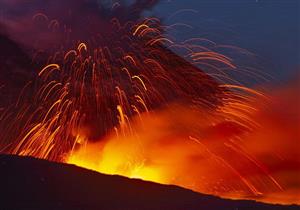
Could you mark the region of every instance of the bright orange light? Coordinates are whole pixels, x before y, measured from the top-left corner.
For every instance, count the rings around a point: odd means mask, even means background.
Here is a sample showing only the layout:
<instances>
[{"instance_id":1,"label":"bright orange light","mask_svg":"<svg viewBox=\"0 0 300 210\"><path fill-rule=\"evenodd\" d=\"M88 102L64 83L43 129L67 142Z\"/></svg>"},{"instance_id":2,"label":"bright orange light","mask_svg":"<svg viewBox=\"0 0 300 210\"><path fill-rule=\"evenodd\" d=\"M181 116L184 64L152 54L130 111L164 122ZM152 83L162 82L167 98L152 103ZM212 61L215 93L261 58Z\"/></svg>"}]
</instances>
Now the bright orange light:
<instances>
[{"instance_id":1,"label":"bright orange light","mask_svg":"<svg viewBox=\"0 0 300 210\"><path fill-rule=\"evenodd\" d=\"M143 114L120 128L124 132L116 134L113 133L99 143L89 143L81 147L67 158L66 162L108 174L112 174L152 181L165 184L174 184L200 192L235 199L253 199L266 202L277 203L300 203L297 193L296 186L300 184L298 177L300 171L300 167L295 165L289 170L276 169L296 157L291 154L297 151L289 149L290 155L285 148L273 144L283 145L277 136L284 135L289 139L295 134L296 127L290 127L291 135L286 135L284 130L279 129L274 133L268 117L263 111L253 115L261 126L253 129L251 132L241 129L239 124L227 122L222 114L215 112L213 113L207 110L193 109L182 106L171 106L162 111ZM296 185L294 190L290 185L291 181ZM273 121L273 125L282 123ZM266 137L262 132L269 133ZM280 154L280 158L273 156ZM274 147L279 150L275 153ZM293 144L290 139L288 144Z\"/></svg>"},{"instance_id":2,"label":"bright orange light","mask_svg":"<svg viewBox=\"0 0 300 210\"><path fill-rule=\"evenodd\" d=\"M32 156L57 161L63 161L108 174L116 174L166 184L179 185L203 193L211 194L228 198L243 199L247 198L276 203L300 203L299 192L300 187L299 132L298 124L300 115L296 101L298 93L270 98L259 91L239 85L240 83L229 76L227 69L239 71L233 59L217 52L218 45L206 39L196 38L177 43L170 37L164 37L164 28L157 18L148 18L124 23L115 18L110 21L100 19L100 27L87 27L95 30L79 30L91 36L83 40L72 36L71 29L61 21L48 19L44 14L38 13L33 19L48 22L47 26L54 32L59 31L69 39L51 50L59 50L49 57L33 81L24 87L16 103L8 105L0 114L0 150L5 153ZM182 58L171 50L179 48L186 52ZM252 75L260 75L244 70ZM199 42L207 43L202 47Z\"/></svg>"}]
</instances>

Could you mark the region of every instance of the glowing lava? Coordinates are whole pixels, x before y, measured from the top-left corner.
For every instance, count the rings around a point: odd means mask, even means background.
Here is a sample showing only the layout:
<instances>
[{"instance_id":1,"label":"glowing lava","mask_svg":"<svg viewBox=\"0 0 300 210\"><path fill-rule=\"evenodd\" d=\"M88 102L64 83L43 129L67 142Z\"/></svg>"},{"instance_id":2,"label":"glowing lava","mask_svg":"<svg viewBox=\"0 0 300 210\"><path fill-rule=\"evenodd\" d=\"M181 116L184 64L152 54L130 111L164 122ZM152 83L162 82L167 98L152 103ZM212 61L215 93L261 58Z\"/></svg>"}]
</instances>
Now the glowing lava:
<instances>
[{"instance_id":1,"label":"glowing lava","mask_svg":"<svg viewBox=\"0 0 300 210\"><path fill-rule=\"evenodd\" d=\"M31 156L51 160L71 163L108 174L116 174L168 184L175 184L204 193L237 199L248 198L270 202L299 203L299 153L296 149L299 136L297 128L299 113L291 101L295 94L269 97L259 91L245 87L229 77L226 71L236 69L232 59L220 53L216 44L204 39L192 39L177 43L172 38L164 35L171 26L163 26L157 18L143 18L139 16L143 9L153 5L154 1L144 1L144 6L136 2L130 9L121 7L112 12L112 17L98 14L98 10L88 4L88 1L77 1L72 12L61 6L61 20L53 19L42 13L25 15L24 20L15 22L16 18L4 23L13 32L11 37L26 46L30 46L34 40L32 34L36 34L37 40L33 48L37 51L32 57L33 62L42 62L42 67L35 73L36 77L23 88L14 102L8 106L0 109L0 148L3 153ZM185 54L184 59L174 53L178 49ZM86 19L79 13L84 6ZM46 58L42 56L44 51L51 55ZM60 0L52 4L62 4ZM130 14L135 10L139 14Z\"/></svg>"},{"instance_id":2,"label":"glowing lava","mask_svg":"<svg viewBox=\"0 0 300 210\"><path fill-rule=\"evenodd\" d=\"M118 133L114 133L97 143L83 143L78 150L72 151L66 162L108 174L114 174L162 183L179 185L200 192L235 199L252 199L274 203L299 203L300 171L297 144L293 139L300 137L296 126L300 116L295 105L288 111L296 115L287 121L278 118L283 118L289 113L274 111L281 108L275 103L260 99L257 106L260 110L253 116L260 126L250 131L246 131L238 125L227 121L222 115L181 105L174 105L160 111L145 114L135 119ZM271 100L287 103L294 94L289 91L275 97ZM282 142L282 138L286 138L286 142ZM285 134L288 127L289 135ZM277 118L276 122L271 120ZM272 130L276 127L276 131Z\"/></svg>"}]
</instances>

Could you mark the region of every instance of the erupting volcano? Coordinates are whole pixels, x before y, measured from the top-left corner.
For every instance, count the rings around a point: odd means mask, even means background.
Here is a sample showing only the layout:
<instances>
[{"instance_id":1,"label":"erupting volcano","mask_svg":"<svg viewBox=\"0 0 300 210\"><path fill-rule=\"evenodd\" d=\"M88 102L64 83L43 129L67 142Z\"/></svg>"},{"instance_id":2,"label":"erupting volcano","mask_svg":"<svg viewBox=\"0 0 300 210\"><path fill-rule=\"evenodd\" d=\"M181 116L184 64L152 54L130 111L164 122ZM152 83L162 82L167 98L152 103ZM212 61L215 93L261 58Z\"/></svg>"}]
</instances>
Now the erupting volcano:
<instances>
[{"instance_id":1,"label":"erupting volcano","mask_svg":"<svg viewBox=\"0 0 300 210\"><path fill-rule=\"evenodd\" d=\"M158 2L154 0L135 1L131 5L119 0L105 5L104 1L72 0L63 1L55 0L10 1L0 0L0 6L7 8L0 23L0 42L5 48L1 51L0 100L0 150L2 154L34 157L56 162L73 164L109 175L118 175L160 183L176 185L202 193L233 199L250 199L269 203L300 204L300 164L298 144L300 137L298 129L300 116L298 109L299 102L296 89L298 81L272 92L246 87L231 77L232 73L263 77L260 73L241 69L231 56L226 55L226 49L240 51L237 47L218 45L212 41L202 38L193 38L179 42L167 34L177 25L165 26L157 17L143 17L142 12L150 9Z\"/></svg>"}]
</instances>

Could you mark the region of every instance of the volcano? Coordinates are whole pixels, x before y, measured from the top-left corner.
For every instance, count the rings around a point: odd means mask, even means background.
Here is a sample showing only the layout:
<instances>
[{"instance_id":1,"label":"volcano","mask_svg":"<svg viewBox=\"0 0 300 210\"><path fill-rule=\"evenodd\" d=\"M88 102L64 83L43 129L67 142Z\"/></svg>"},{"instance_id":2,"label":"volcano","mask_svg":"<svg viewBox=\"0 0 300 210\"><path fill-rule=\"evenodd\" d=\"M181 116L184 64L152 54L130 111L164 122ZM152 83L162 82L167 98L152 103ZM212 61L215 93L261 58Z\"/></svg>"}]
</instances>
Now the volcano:
<instances>
[{"instance_id":1,"label":"volcano","mask_svg":"<svg viewBox=\"0 0 300 210\"><path fill-rule=\"evenodd\" d=\"M0 183L1 187L1 209L43 209L47 210L54 209L68 209L72 210L81 209L126 210L124 209L155 210L163 209L174 210L180 210L184 209L195 210L201 209L220 210L246 210L250 209L267 210L293 210L300 209L299 206L292 205L288 206L278 205L271 205L253 201L241 200L227 200L212 196L201 194L175 186L158 184L135 179L131 179L119 176L104 175L96 172L70 165L53 162L27 157L23 157L4 155L0 155L0 161L1 179Z\"/></svg>"},{"instance_id":2,"label":"volcano","mask_svg":"<svg viewBox=\"0 0 300 210\"><path fill-rule=\"evenodd\" d=\"M184 41L171 36L169 32L176 29L175 25L165 26L162 20L154 16L144 17L144 12L150 10L159 0L136 0L131 3L120 1L110 6L107 1L85 0L51 0L14 1L0 0L0 8L5 8L0 20L0 45L3 49L0 53L0 144L1 190L0 209L171 209L297 209L299 206L283 206L283 204L300 204L298 195L300 187L299 151L295 139L299 139L298 128L298 107L295 101L297 91L288 91L274 96L258 89L244 86L242 81L236 81L231 73L261 76L254 70L249 72L239 64L239 59L234 57L230 50L241 52L239 48L221 45L204 38L191 38ZM269 205L258 201L274 203Z\"/></svg>"}]
</instances>

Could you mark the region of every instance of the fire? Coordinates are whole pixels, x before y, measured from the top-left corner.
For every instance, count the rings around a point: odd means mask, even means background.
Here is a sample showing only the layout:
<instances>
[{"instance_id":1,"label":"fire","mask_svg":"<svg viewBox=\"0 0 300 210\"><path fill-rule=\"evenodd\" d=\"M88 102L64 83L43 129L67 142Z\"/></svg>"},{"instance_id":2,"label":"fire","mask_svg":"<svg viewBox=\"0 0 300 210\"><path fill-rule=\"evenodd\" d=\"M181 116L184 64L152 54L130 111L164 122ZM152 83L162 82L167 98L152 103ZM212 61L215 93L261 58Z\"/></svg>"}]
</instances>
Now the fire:
<instances>
[{"instance_id":1,"label":"fire","mask_svg":"<svg viewBox=\"0 0 300 210\"><path fill-rule=\"evenodd\" d=\"M269 202L292 203L300 203L299 199L293 193L298 191L299 182L297 178L300 170L297 147L292 139L300 139L297 130L298 121L294 119L290 121L285 119L287 112L278 112L276 101L282 101L284 107L291 107L290 103L291 97L285 98L269 95L234 82L223 69L236 69L233 59L216 51L216 43L203 39L192 39L179 43L164 34L168 27L163 26L157 18L140 18L138 14L124 18L122 8L113 13L116 17L108 20L105 16L93 14L88 16L89 22L76 26L65 24L63 20L50 19L46 14L38 13L24 22L43 39L35 45L41 50L50 51L50 57L41 59L43 63L33 80L27 83L11 106L0 109L0 150L4 153L36 157L54 161L66 162L108 174L115 174L167 184L179 185L199 192L237 199L248 198ZM171 49L179 49L186 52L184 59L174 53ZM22 44L27 45L32 42L32 35L20 40ZM68 22L77 16L69 12L65 17ZM33 61L39 63L39 52L33 55ZM34 27L37 20L42 27L41 32ZM138 1L132 11L141 11ZM152 5L154 1L145 1L145 8ZM270 115L266 107L279 114ZM14 38L19 39L19 33L15 33ZM288 141L289 148L281 142ZM75 8L81 8L79 0ZM299 113L294 111L293 115L299 117ZM54 41L55 47L49 47ZM297 110L293 107L288 111ZM199 41L206 45L199 45ZM20 28L17 32L26 29Z\"/></svg>"},{"instance_id":2,"label":"fire","mask_svg":"<svg viewBox=\"0 0 300 210\"><path fill-rule=\"evenodd\" d=\"M160 168L151 167L145 165L143 158L139 152L132 149L132 145L124 146L118 149L112 149L107 144L105 148L99 144L91 144L93 145L84 146L80 150L73 153L69 156L67 162L73 164L93 170L95 170L106 174L117 175L122 175L131 178L137 178L145 180L152 181L159 183L168 183L163 178ZM133 158L131 157L127 157L123 154L127 152L127 155L139 155L140 157ZM92 150L95 153L91 153Z\"/></svg>"},{"instance_id":3,"label":"fire","mask_svg":"<svg viewBox=\"0 0 300 210\"><path fill-rule=\"evenodd\" d=\"M79 148L71 152L66 162L108 174L119 175L167 184L173 184L185 187L200 192L234 199L249 198L274 203L299 203L298 192L300 167L296 165L286 165L293 161L300 161L294 158L299 156L297 149L297 143L293 141L294 137L299 138L299 134L293 120L284 127L289 127L290 135L286 135L286 129L277 127L286 122L279 120L272 122L268 112L273 110L277 117L285 117L287 113L279 113L274 111L279 108L273 101L291 100L290 90L283 95L272 96L272 103L265 98L258 101L256 106L258 110L252 115L260 125L249 132L241 129L240 125L230 122L226 122L226 118L217 113L190 107L185 105L172 105L162 110L143 114L135 118L127 125L120 127L98 143L82 143ZM295 119L300 117L296 107L289 110L295 114ZM281 137L285 137L288 144L281 142ZM289 170L277 168L285 165ZM294 144L294 149L284 147L289 147ZM293 188L289 185L294 182ZM269 105L268 109L263 107ZM276 126L277 130L273 131Z\"/></svg>"}]
</instances>

